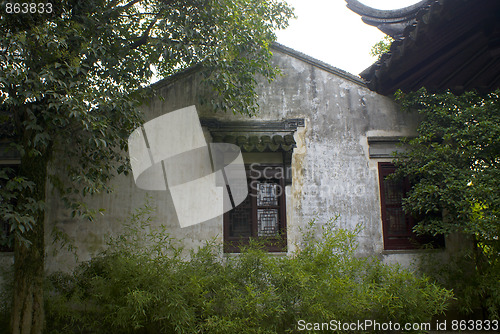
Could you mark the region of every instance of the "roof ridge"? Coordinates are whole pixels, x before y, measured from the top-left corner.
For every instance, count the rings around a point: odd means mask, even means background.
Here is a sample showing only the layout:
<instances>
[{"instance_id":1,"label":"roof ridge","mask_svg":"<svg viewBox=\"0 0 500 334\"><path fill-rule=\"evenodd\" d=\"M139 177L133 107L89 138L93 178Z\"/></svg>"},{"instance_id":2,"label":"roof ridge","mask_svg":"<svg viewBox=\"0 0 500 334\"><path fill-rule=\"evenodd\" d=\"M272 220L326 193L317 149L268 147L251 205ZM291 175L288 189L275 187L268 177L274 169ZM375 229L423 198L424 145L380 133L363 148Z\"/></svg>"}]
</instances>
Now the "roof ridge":
<instances>
[{"instance_id":1,"label":"roof ridge","mask_svg":"<svg viewBox=\"0 0 500 334\"><path fill-rule=\"evenodd\" d=\"M286 46L277 42L273 42L270 46L270 48L288 55L326 71L331 73L364 87L366 87L366 85L362 78L356 75L350 73L344 70L340 69L318 59ZM199 63L172 74L149 85L148 87L158 89L167 85L198 70L199 68L203 66L203 63Z\"/></svg>"},{"instance_id":2,"label":"roof ridge","mask_svg":"<svg viewBox=\"0 0 500 334\"><path fill-rule=\"evenodd\" d=\"M365 82L358 76L350 73L346 71L333 66L325 62L301 52L284 45L274 41L271 45L271 48L300 60L333 74L334 74L348 80L364 87L366 87Z\"/></svg>"}]
</instances>

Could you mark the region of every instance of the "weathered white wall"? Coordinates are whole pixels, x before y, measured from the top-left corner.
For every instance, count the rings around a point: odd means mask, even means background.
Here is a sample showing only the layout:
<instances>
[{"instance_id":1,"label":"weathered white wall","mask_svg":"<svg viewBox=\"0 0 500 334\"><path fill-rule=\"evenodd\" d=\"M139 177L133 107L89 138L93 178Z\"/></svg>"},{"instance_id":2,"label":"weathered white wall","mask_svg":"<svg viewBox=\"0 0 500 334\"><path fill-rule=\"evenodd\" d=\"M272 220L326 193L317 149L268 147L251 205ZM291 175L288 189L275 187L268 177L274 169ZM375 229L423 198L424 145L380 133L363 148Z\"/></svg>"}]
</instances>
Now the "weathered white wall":
<instances>
[{"instance_id":1,"label":"weathered white wall","mask_svg":"<svg viewBox=\"0 0 500 334\"><path fill-rule=\"evenodd\" d=\"M401 136L414 134L415 116L400 111L390 99L369 91L354 77L285 48L274 51L274 63L281 68L283 74L270 84L263 80L258 89L260 110L257 120L280 120L290 118L304 118L307 123L294 134L297 145L292 156L293 182L287 190L287 217L289 249L293 249L295 242L300 240L300 229L316 216L319 222L324 222L338 214L340 227L352 228L358 224L362 224L360 252L383 254L383 245L378 183L377 161L368 157L367 136ZM154 223L166 225L171 235L182 239L187 248L195 248L208 239L222 240L222 217L197 225L181 229L172 210L172 200L167 192L146 192L136 187L131 176L119 176L113 182L115 190L112 194L102 194L88 201L91 207L107 209L104 214L92 223L73 218L63 210L57 198L51 195L48 200L47 231L48 258L47 265L49 271L74 267L75 260L68 252L62 251L55 255L50 232L53 226L57 226L75 240L80 261L87 260L105 245L106 236L117 233L134 208L141 207L148 193L152 198L152 202L158 209ZM147 121L171 111L198 103L197 92L199 85L195 74L178 76L176 80L160 84L158 94L161 98L153 98L144 108ZM241 115L211 113L202 106L197 105L200 116L216 118L223 120L244 120L249 118ZM408 262L412 255L404 254L391 255L387 260Z\"/></svg>"}]
</instances>

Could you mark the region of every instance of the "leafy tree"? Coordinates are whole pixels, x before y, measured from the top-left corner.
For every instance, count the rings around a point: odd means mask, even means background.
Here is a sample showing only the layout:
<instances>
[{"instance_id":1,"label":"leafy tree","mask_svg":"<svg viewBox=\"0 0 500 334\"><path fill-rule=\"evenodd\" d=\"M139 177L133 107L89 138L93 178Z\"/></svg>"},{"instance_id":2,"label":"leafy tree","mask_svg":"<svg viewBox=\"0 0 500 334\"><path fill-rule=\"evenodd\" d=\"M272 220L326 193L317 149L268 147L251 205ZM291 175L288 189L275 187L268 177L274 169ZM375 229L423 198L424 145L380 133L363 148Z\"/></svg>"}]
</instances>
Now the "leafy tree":
<instances>
[{"instance_id":1,"label":"leafy tree","mask_svg":"<svg viewBox=\"0 0 500 334\"><path fill-rule=\"evenodd\" d=\"M52 183L75 214L90 214L81 200L82 196L108 190L107 182L115 173L127 172L126 140L130 132L141 123L141 115L136 107L151 91L146 88L156 68L160 76L166 76L200 63L209 94L203 98L215 109L251 114L257 110L255 99L255 74L272 79L278 71L270 65L269 44L275 39L274 30L285 27L292 13L287 5L277 0L60 0L38 5L35 12L18 8L18 14L6 1L2 2L0 48L0 108L2 140L10 142L20 155L21 163L16 177L12 177L12 170L3 170L0 174L3 185L0 190L0 214L11 226L10 242L15 246L15 289L12 308L12 333L41 333L43 326L44 214L47 179ZM52 158L62 162L57 174L47 169Z\"/></svg>"},{"instance_id":2,"label":"leafy tree","mask_svg":"<svg viewBox=\"0 0 500 334\"><path fill-rule=\"evenodd\" d=\"M500 229L500 109L499 90L483 96L473 92L468 92L458 96L451 93L432 94L423 89L407 95L400 93L396 96L405 108L417 108L422 118L416 138L406 140L409 149L397 160L400 175L407 175L414 185L404 203L405 211L422 218L420 223L416 226L417 231L435 234L448 234L457 232L470 236L474 242L472 271L462 275L476 275L475 286L463 287L463 299L467 304L464 309L471 309L473 303L478 303L492 315L498 316L500 304L500 243L499 239Z\"/></svg>"},{"instance_id":3,"label":"leafy tree","mask_svg":"<svg viewBox=\"0 0 500 334\"><path fill-rule=\"evenodd\" d=\"M381 55L390 51L390 48L394 39L387 35L374 45L372 47L370 51L370 55L373 57L380 57Z\"/></svg>"}]
</instances>

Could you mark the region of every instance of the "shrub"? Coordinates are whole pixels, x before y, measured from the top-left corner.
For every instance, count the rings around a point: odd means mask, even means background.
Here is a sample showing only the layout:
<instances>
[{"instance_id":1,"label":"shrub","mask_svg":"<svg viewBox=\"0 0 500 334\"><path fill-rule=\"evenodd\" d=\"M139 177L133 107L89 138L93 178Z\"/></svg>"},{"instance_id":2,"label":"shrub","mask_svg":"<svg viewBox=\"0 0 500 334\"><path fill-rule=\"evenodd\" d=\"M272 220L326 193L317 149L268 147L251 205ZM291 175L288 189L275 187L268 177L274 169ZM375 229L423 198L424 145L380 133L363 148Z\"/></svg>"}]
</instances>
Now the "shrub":
<instances>
[{"instance_id":1,"label":"shrub","mask_svg":"<svg viewBox=\"0 0 500 334\"><path fill-rule=\"evenodd\" d=\"M9 328L10 318L10 311L13 298L13 284L14 270L13 265L4 263L0 267L0 333L7 332Z\"/></svg>"},{"instance_id":2,"label":"shrub","mask_svg":"<svg viewBox=\"0 0 500 334\"><path fill-rule=\"evenodd\" d=\"M487 250L483 249L463 250L454 254L444 263L439 262L434 259L429 257L425 257L421 259L420 270L443 286L453 291L455 298L449 307L458 312L461 319L469 319L500 320L500 260L498 254L489 254L492 250Z\"/></svg>"},{"instance_id":3,"label":"shrub","mask_svg":"<svg viewBox=\"0 0 500 334\"><path fill-rule=\"evenodd\" d=\"M435 285L427 279L397 266L385 265L373 258L355 256L357 231L335 228L335 218L321 227L320 239L314 237L318 225L313 221L305 232L301 250L287 256L271 256L255 241L238 256L221 257L221 244L209 243L188 257L183 257L180 243L166 234L164 229L147 231L149 227L149 210L143 210L135 215L124 234L111 241L108 249L70 274L55 274L50 276L46 307L48 333L243 333L288 333L297 331L297 324L300 319L310 322L326 322L332 320L347 322L365 319L399 322L428 322L435 315L444 311L451 296L450 292Z\"/></svg>"}]
</instances>

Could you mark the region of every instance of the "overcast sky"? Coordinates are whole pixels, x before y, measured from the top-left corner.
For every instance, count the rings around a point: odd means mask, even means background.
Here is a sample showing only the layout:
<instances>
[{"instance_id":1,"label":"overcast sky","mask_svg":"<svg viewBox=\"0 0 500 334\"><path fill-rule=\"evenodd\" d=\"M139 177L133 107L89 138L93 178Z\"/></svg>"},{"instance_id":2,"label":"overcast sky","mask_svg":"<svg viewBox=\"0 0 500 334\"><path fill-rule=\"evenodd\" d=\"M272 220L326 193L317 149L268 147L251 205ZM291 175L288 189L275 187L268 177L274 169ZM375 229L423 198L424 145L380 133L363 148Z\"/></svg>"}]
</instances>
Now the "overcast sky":
<instances>
[{"instance_id":1,"label":"overcast sky","mask_svg":"<svg viewBox=\"0 0 500 334\"><path fill-rule=\"evenodd\" d=\"M297 19L291 20L290 26L286 30L277 32L279 43L323 61L333 66L357 75L372 64L376 59L370 56L371 47L385 36L376 28L363 23L360 16L347 8L345 0L285 0L294 8ZM359 0L364 4L375 8L384 9L402 8L420 1L418 0Z\"/></svg>"}]
</instances>

